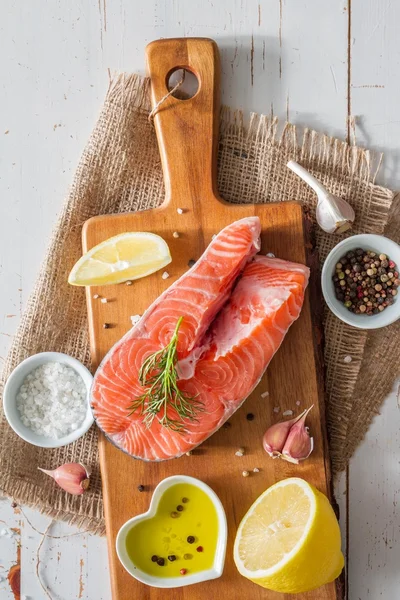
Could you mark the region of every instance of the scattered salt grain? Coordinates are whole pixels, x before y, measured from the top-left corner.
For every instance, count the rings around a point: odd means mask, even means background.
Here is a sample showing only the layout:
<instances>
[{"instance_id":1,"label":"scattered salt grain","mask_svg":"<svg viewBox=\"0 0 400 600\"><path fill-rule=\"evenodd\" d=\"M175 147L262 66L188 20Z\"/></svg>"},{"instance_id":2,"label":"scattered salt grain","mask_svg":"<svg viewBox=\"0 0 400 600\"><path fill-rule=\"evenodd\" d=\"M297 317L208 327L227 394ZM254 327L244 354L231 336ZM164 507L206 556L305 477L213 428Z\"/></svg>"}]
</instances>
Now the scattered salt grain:
<instances>
[{"instance_id":1,"label":"scattered salt grain","mask_svg":"<svg viewBox=\"0 0 400 600\"><path fill-rule=\"evenodd\" d=\"M104 304L108 302L108 299L106 298L101 298L100 302L101 300L101 304L102 303Z\"/></svg>"},{"instance_id":2,"label":"scattered salt grain","mask_svg":"<svg viewBox=\"0 0 400 600\"><path fill-rule=\"evenodd\" d=\"M194 453L192 451L188 451L187 453L186 451L186 456L190 456Z\"/></svg>"},{"instance_id":3,"label":"scattered salt grain","mask_svg":"<svg viewBox=\"0 0 400 600\"><path fill-rule=\"evenodd\" d=\"M163 278L164 280L168 278L170 277L168 276L170 276L168 272L164 271L166 272L163 272L162 276L162 280Z\"/></svg>"},{"instance_id":4,"label":"scattered salt grain","mask_svg":"<svg viewBox=\"0 0 400 600\"><path fill-rule=\"evenodd\" d=\"M275 413L279 413L280 411L280 407L276 406L273 408L273 412Z\"/></svg>"},{"instance_id":5,"label":"scattered salt grain","mask_svg":"<svg viewBox=\"0 0 400 600\"><path fill-rule=\"evenodd\" d=\"M127 282L126 280L126 285L129 286L133 285L132 284L132 281L128 280Z\"/></svg>"},{"instance_id":6,"label":"scattered salt grain","mask_svg":"<svg viewBox=\"0 0 400 600\"><path fill-rule=\"evenodd\" d=\"M283 412L283 416L292 416L293 414L293 410L287 410Z\"/></svg>"},{"instance_id":7,"label":"scattered salt grain","mask_svg":"<svg viewBox=\"0 0 400 600\"><path fill-rule=\"evenodd\" d=\"M7 534L7 530L3 528L0 532L0 536L5 536Z\"/></svg>"},{"instance_id":8,"label":"scattered salt grain","mask_svg":"<svg viewBox=\"0 0 400 600\"><path fill-rule=\"evenodd\" d=\"M352 362L352 357L348 355L344 357L343 362L348 363Z\"/></svg>"},{"instance_id":9,"label":"scattered salt grain","mask_svg":"<svg viewBox=\"0 0 400 600\"><path fill-rule=\"evenodd\" d=\"M296 405L299 406L300 406L300 401L296 401Z\"/></svg>"},{"instance_id":10,"label":"scattered salt grain","mask_svg":"<svg viewBox=\"0 0 400 600\"><path fill-rule=\"evenodd\" d=\"M217 236L217 234L213 234L211 239L214 240Z\"/></svg>"},{"instance_id":11,"label":"scattered salt grain","mask_svg":"<svg viewBox=\"0 0 400 600\"><path fill-rule=\"evenodd\" d=\"M182 208L177 208L177 213L179 214L183 214L183 212L184 212Z\"/></svg>"},{"instance_id":12,"label":"scattered salt grain","mask_svg":"<svg viewBox=\"0 0 400 600\"><path fill-rule=\"evenodd\" d=\"M250 475L249 471L245 470L242 472L242 476L244 477L248 477Z\"/></svg>"},{"instance_id":13,"label":"scattered salt grain","mask_svg":"<svg viewBox=\"0 0 400 600\"><path fill-rule=\"evenodd\" d=\"M99 294L94 294L93 297L93 299L98 299L100 297Z\"/></svg>"},{"instance_id":14,"label":"scattered salt grain","mask_svg":"<svg viewBox=\"0 0 400 600\"><path fill-rule=\"evenodd\" d=\"M260 471L260 469L256 467L254 468L253 469L254 474L255 473L259 473Z\"/></svg>"},{"instance_id":15,"label":"scattered salt grain","mask_svg":"<svg viewBox=\"0 0 400 600\"><path fill-rule=\"evenodd\" d=\"M235 452L235 456L242 457L244 454L244 448L240 448Z\"/></svg>"},{"instance_id":16,"label":"scattered salt grain","mask_svg":"<svg viewBox=\"0 0 400 600\"><path fill-rule=\"evenodd\" d=\"M87 392L85 384L81 376L72 368L67 365L57 362L49 362L41 365L29 373L24 379L16 397L17 406L23 424L37 434L45 437L58 439L71 433L80 427L87 414Z\"/></svg>"},{"instance_id":17,"label":"scattered salt grain","mask_svg":"<svg viewBox=\"0 0 400 600\"><path fill-rule=\"evenodd\" d=\"M271 253L267 253L266 256L266 257L275 258L275 255L274 254L270 252Z\"/></svg>"},{"instance_id":18,"label":"scattered salt grain","mask_svg":"<svg viewBox=\"0 0 400 600\"><path fill-rule=\"evenodd\" d=\"M261 393L261 398L265 398L269 396L269 392L268 391L264 391L266 392Z\"/></svg>"},{"instance_id":19,"label":"scattered salt grain","mask_svg":"<svg viewBox=\"0 0 400 600\"><path fill-rule=\"evenodd\" d=\"M179 238L180 236L180 234L176 231L174 232L173 233L173 237L175 238Z\"/></svg>"},{"instance_id":20,"label":"scattered salt grain","mask_svg":"<svg viewBox=\"0 0 400 600\"><path fill-rule=\"evenodd\" d=\"M136 325L140 320L141 319L141 315L137 314L138 315L133 315L130 317L132 325Z\"/></svg>"}]
</instances>

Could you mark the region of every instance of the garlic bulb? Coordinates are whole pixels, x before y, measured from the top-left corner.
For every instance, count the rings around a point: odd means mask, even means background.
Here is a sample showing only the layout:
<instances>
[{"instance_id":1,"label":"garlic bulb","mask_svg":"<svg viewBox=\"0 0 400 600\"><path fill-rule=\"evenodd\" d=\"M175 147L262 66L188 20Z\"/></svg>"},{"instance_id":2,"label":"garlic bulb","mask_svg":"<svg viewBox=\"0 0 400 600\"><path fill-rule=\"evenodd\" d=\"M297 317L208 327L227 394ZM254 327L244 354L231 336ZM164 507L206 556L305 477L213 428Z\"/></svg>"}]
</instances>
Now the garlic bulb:
<instances>
[{"instance_id":1,"label":"garlic bulb","mask_svg":"<svg viewBox=\"0 0 400 600\"><path fill-rule=\"evenodd\" d=\"M287 461L295 464L299 464L299 462L308 458L313 450L313 439L309 434L308 428L305 424L306 418L313 406L312 405L309 409L305 410L298 416L293 419L287 421L283 421L271 426L265 433L263 439L263 446L266 452L273 458L281 458Z\"/></svg>"},{"instance_id":2,"label":"garlic bulb","mask_svg":"<svg viewBox=\"0 0 400 600\"><path fill-rule=\"evenodd\" d=\"M263 445L264 449L273 459L281 456L284 447L292 426L297 422L300 417L297 417L293 419L277 423L268 428L263 437Z\"/></svg>"},{"instance_id":3,"label":"garlic bulb","mask_svg":"<svg viewBox=\"0 0 400 600\"><path fill-rule=\"evenodd\" d=\"M343 233L352 227L355 217L354 211L350 204L341 198L332 194L312 175L305 169L295 161L291 160L286 165L310 186L316 193L318 198L318 202L316 210L316 220L320 227L327 233Z\"/></svg>"}]
</instances>

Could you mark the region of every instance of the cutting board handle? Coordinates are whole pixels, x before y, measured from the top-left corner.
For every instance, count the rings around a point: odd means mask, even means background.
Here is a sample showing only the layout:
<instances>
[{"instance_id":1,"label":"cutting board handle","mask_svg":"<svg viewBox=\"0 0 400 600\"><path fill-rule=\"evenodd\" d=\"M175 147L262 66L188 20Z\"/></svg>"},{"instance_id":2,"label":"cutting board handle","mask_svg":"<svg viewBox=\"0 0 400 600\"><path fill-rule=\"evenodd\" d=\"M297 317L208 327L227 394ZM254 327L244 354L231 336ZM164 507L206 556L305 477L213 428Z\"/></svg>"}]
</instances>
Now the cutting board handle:
<instances>
[{"instance_id":1,"label":"cutting board handle","mask_svg":"<svg viewBox=\"0 0 400 600\"><path fill-rule=\"evenodd\" d=\"M218 200L216 177L216 167L218 140L220 85L220 64L218 47L213 40L205 38L178 38L157 40L149 44L146 49L147 68L151 83L151 96L153 109L168 93L168 79L176 69L184 69L193 73L198 81L198 90L193 97L183 100L170 95L159 104L154 116L154 121L162 163L166 193L164 207L190 209L201 203Z\"/></svg>"}]
</instances>

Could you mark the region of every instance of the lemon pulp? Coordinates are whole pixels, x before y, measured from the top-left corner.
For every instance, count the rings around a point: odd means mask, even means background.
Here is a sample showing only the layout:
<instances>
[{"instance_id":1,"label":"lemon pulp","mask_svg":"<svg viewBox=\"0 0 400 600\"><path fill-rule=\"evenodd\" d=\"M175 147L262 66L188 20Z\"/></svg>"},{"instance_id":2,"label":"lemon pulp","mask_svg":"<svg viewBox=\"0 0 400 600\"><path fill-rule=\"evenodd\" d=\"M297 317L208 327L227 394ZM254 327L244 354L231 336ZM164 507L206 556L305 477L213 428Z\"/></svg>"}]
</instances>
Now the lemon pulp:
<instances>
[{"instance_id":1,"label":"lemon pulp","mask_svg":"<svg viewBox=\"0 0 400 600\"><path fill-rule=\"evenodd\" d=\"M171 257L167 243L158 235L146 232L128 232L110 238L94 247L82 256L72 269L68 280L71 285L97 285L116 284L146 276L157 271L171 262Z\"/></svg>"},{"instance_id":2,"label":"lemon pulp","mask_svg":"<svg viewBox=\"0 0 400 600\"><path fill-rule=\"evenodd\" d=\"M326 496L300 478L290 478L274 485L259 497L242 520L237 533L234 549L234 559L240 573L257 584L275 591L287 593L297 593L314 589L334 580L340 573L343 567L344 561L340 548L341 544L340 529L333 510Z\"/></svg>"}]
</instances>

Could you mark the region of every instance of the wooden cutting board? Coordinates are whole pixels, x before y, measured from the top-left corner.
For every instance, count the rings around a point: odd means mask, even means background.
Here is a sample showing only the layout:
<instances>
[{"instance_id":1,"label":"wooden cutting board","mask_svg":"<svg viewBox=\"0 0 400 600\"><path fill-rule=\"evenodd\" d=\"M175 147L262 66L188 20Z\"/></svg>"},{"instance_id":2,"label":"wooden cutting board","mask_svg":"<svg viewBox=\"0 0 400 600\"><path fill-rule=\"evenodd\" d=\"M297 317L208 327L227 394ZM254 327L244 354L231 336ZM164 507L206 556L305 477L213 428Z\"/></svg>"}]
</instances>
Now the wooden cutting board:
<instances>
[{"instance_id":1,"label":"wooden cutting board","mask_svg":"<svg viewBox=\"0 0 400 600\"><path fill-rule=\"evenodd\" d=\"M221 429L189 456L159 463L146 463L132 459L100 436L99 445L113 595L113 600L209 600L214 597L224 600L265 599L334 600L338 598L334 582L311 593L293 596L277 594L264 589L239 576L232 558L233 541L240 520L258 495L276 481L291 476L301 476L329 495L330 479L318 346L314 338L308 290L300 319L292 326L259 386L229 421L230 427ZM262 252L271 252L282 258L305 263L307 256L302 207L294 202L258 205L229 205L219 199L216 186L216 158L219 105L219 58L216 43L206 39L176 39L155 41L147 47L148 68L152 83L153 106L167 93L166 83L168 74L177 66L192 70L199 80L199 90L193 98L184 101L169 96L159 108L155 120L166 186L166 198L162 207L137 213L95 217L86 223L83 232L84 251L113 235L129 231L151 231L162 236L169 245L173 260L166 270L171 276L163 280L160 272L127 285L86 288L92 356L95 368L109 349L131 326L130 315L139 314L188 268L189 260L199 258L214 234L233 221L249 215L259 215L262 225ZM130 576L119 563L115 550L116 534L123 523L131 517L147 510L153 489L162 479L175 474L193 475L208 483L218 494L226 510L229 532L225 569L221 579L172 590L161 590L143 585ZM262 436L268 426L281 419L284 411L291 410L296 414L314 404L309 423L316 447L309 460L298 466L269 458L262 449ZM246 448L244 457L234 456L239 446ZM104 304L93 298L95 293L110 300ZM252 472L249 478L242 477L243 469ZM145 492L138 492L138 485L145 485ZM248 413L255 415L253 421L246 418ZM266 390L270 396L260 398ZM255 467L260 469L260 473L252 473ZM173 232L179 232L179 238L173 237ZM103 323L112 325L104 330Z\"/></svg>"}]
</instances>

